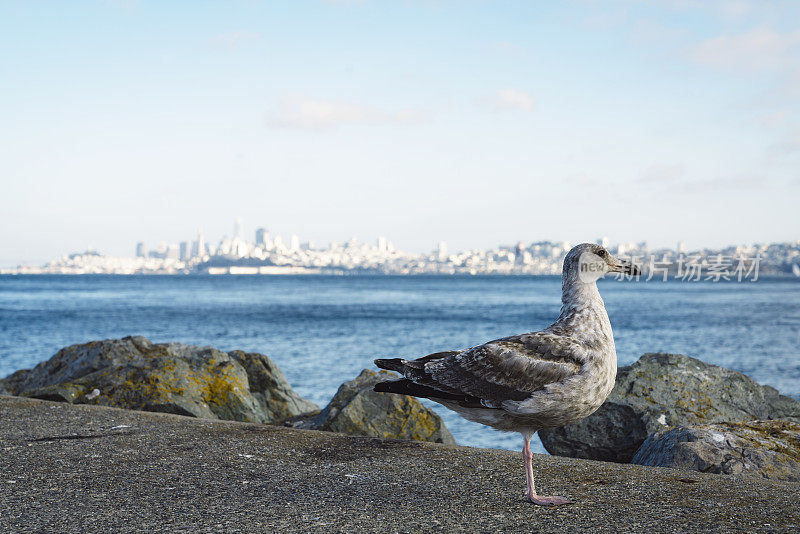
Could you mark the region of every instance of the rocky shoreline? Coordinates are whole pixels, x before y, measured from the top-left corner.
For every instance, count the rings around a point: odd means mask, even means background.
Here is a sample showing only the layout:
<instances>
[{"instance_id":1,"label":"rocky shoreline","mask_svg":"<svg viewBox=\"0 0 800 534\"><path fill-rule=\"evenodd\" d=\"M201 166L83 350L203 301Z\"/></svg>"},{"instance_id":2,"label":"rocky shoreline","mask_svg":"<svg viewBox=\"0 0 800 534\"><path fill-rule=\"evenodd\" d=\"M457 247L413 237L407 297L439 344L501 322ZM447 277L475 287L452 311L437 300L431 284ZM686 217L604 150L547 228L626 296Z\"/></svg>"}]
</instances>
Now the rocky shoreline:
<instances>
[{"instance_id":1,"label":"rocky shoreline","mask_svg":"<svg viewBox=\"0 0 800 534\"><path fill-rule=\"evenodd\" d=\"M85 404L174 414L200 418L283 425L310 430L342 432L352 435L414 440L456 444L439 416L412 397L379 394L372 391L374 383L397 376L393 373L365 370L357 377L343 384L328 405L322 409L297 394L274 362L267 355L237 351L224 352L214 348L172 343L155 344L140 335L118 339L96 341L66 347L32 369L18 371L0 381L0 393L75 404Z\"/></svg>"},{"instance_id":2,"label":"rocky shoreline","mask_svg":"<svg viewBox=\"0 0 800 534\"><path fill-rule=\"evenodd\" d=\"M543 445L553 455L654 466L687 468L703 472L735 474L800 482L800 402L780 393L772 387L759 384L744 374L679 354L649 353L633 364L619 369L615 386L610 396L597 412L583 420L564 427L539 431Z\"/></svg>"},{"instance_id":3,"label":"rocky shoreline","mask_svg":"<svg viewBox=\"0 0 800 534\"><path fill-rule=\"evenodd\" d=\"M171 343L155 344L140 336L69 346L31 370L21 370L0 381L0 393L53 401L168 413L191 417L288 426L304 430L320 430L359 436L456 444L440 417L413 397L375 393L371 386L395 374L366 370L341 386L332 400L322 409L296 394L278 367L267 355ZM614 391L595 414L575 424L539 432L544 446L552 455L658 467L675 467L711 473L800 482L800 403L768 386L762 386L745 375L683 355L654 353L643 355L634 365L619 368Z\"/></svg>"}]
</instances>

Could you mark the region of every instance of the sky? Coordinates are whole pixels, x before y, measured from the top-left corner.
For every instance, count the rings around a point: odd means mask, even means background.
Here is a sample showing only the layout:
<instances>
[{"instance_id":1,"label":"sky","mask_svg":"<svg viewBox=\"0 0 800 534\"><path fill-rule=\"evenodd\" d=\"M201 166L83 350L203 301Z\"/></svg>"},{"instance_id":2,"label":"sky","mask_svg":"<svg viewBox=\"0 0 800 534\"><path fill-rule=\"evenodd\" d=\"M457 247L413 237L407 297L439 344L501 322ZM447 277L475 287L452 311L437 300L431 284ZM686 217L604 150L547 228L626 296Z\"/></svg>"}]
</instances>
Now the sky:
<instances>
[{"instance_id":1,"label":"sky","mask_svg":"<svg viewBox=\"0 0 800 534\"><path fill-rule=\"evenodd\" d=\"M7 2L0 2L0 265L35 264L89 247L106 254L131 256L138 240L154 246L194 239L199 226L211 242L232 234L235 217L242 217L248 235L259 225L286 239L292 232L319 245L354 237L369 242L382 235L407 252L429 251L444 240L452 251L542 240L646 242L655 248L684 241L689 248L798 240L800 211L800 2L759 0L569 1L376 0Z\"/></svg>"}]
</instances>

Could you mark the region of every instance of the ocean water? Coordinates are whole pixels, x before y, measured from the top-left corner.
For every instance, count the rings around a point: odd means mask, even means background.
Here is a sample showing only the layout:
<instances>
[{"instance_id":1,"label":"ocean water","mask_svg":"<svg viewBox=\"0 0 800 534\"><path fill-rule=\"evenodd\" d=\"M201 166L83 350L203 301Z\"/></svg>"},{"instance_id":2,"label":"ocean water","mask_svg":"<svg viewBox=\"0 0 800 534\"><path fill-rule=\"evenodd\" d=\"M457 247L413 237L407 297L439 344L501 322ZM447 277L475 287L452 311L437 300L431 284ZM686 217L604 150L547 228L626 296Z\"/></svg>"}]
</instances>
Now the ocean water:
<instances>
[{"instance_id":1,"label":"ocean water","mask_svg":"<svg viewBox=\"0 0 800 534\"><path fill-rule=\"evenodd\" d=\"M463 348L508 335L545 328L559 315L560 283L559 277L281 276L0 276L0 376L38 364L66 345L139 334L155 342L179 342L266 353L278 364L298 393L324 407L341 383L352 378L378 357L417 357L438 351ZM756 282L599 282L614 331L620 365L630 364L646 352L680 352L743 372L794 397L800 399L800 278L761 279ZM460 444L519 450L522 441L518 435L500 433L464 420L435 403L425 402L440 414Z\"/></svg>"}]
</instances>

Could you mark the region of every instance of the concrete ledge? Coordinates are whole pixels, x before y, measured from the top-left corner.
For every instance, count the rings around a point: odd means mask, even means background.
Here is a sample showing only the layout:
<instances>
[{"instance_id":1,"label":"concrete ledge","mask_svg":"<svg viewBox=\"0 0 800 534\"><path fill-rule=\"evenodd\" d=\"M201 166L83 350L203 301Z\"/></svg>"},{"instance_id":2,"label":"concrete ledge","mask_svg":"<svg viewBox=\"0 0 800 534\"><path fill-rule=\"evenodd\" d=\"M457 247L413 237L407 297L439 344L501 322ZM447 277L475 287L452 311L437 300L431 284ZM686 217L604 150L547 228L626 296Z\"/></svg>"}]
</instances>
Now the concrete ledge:
<instances>
[{"instance_id":1,"label":"concrete ledge","mask_svg":"<svg viewBox=\"0 0 800 534\"><path fill-rule=\"evenodd\" d=\"M157 414L0 396L0 532L70 531L75 532L134 531L211 532L337 531L398 532L440 531L499 532L554 532L577 531L610 532L779 532L800 530L800 484L536 455L534 461L539 491L573 498L577 504L555 508L536 507L523 501L524 477L520 453L346 436L330 433Z\"/></svg>"}]
</instances>

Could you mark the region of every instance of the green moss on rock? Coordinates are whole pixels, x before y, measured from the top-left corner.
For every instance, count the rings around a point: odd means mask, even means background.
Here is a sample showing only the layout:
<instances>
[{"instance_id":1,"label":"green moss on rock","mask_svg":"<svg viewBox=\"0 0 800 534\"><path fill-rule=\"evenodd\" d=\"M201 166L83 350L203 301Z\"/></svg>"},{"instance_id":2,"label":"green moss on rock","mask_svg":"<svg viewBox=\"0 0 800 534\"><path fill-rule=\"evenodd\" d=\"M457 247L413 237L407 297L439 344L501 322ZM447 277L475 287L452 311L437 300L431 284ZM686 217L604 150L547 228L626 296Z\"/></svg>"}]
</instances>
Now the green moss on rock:
<instances>
[{"instance_id":1,"label":"green moss on rock","mask_svg":"<svg viewBox=\"0 0 800 534\"><path fill-rule=\"evenodd\" d=\"M424 406L418 399L409 396L374 392L372 388L376 383L397 377L396 374L386 371L377 372L364 369L358 377L341 385L333 399L317 416L297 423L297 427L337 432L355 435L455 444L455 441L438 415Z\"/></svg>"},{"instance_id":2,"label":"green moss on rock","mask_svg":"<svg viewBox=\"0 0 800 534\"><path fill-rule=\"evenodd\" d=\"M208 418L270 423L317 411L316 405L298 396L280 373L270 377L270 370L279 370L266 356L254 353L248 354L238 351L228 353L209 347L197 347L177 343L154 344L142 337L129 337L117 340L96 341L63 349L52 358L31 370L19 371L7 379L13 394L70 402L102 405L141 410L158 411ZM256 368L257 361L260 375L251 379L247 369Z\"/></svg>"},{"instance_id":3,"label":"green moss on rock","mask_svg":"<svg viewBox=\"0 0 800 534\"><path fill-rule=\"evenodd\" d=\"M676 426L699 425L718 422L781 419L800 422L800 402L780 394L772 387L759 384L744 374L679 354L652 353L643 355L634 365L619 368L614 389L604 405L596 412L582 421L559 428L542 430L539 434L546 449L556 455L629 463L649 434Z\"/></svg>"}]
</instances>

